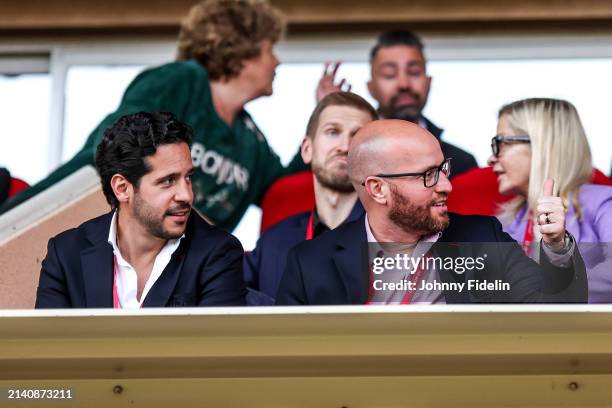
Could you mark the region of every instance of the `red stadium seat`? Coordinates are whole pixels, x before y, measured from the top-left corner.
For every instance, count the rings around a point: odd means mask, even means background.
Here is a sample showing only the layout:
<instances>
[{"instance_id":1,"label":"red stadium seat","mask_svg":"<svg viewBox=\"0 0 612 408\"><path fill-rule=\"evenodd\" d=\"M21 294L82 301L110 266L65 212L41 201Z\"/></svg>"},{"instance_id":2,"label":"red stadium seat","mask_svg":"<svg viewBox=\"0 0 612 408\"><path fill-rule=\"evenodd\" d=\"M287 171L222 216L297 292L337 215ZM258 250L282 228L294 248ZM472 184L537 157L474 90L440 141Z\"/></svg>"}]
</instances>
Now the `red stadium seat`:
<instances>
[{"instance_id":1,"label":"red stadium seat","mask_svg":"<svg viewBox=\"0 0 612 408\"><path fill-rule=\"evenodd\" d=\"M288 217L301 212L312 210L315 206L313 177L311 171L305 171L284 177L276 181L268 190L263 198L261 206L262 210L261 233L272 225Z\"/></svg>"},{"instance_id":2,"label":"red stadium seat","mask_svg":"<svg viewBox=\"0 0 612 408\"><path fill-rule=\"evenodd\" d=\"M497 179L491 167L475 168L452 179L453 191L449 196L448 203L449 211L463 214L490 215L495 215L500 204L514 198L498 194ZM312 173L307 171L281 178L272 185L267 192L262 202L262 212L261 233L270 226L292 215L313 209L315 204ZM612 178L608 177L598 170L594 169L592 182L595 184L612 185Z\"/></svg>"},{"instance_id":3,"label":"red stadium seat","mask_svg":"<svg viewBox=\"0 0 612 408\"><path fill-rule=\"evenodd\" d=\"M612 186L612 177L607 176L599 170L594 168L593 172L593 176L591 181L593 184L608 185Z\"/></svg>"},{"instance_id":4,"label":"red stadium seat","mask_svg":"<svg viewBox=\"0 0 612 408\"><path fill-rule=\"evenodd\" d=\"M475 168L452 179L453 190L449 196L448 203L448 207L449 211L468 215L472 214L479 215L496 215L499 205L513 198L512 196L503 196L498 191L497 180L496 176L491 167L484 168ZM612 185L612 179L604 175L601 171L594 169L591 182L595 184Z\"/></svg>"},{"instance_id":5,"label":"red stadium seat","mask_svg":"<svg viewBox=\"0 0 612 408\"><path fill-rule=\"evenodd\" d=\"M499 194L497 183L497 178L491 167L485 168L475 168L457 176L452 179L453 190L450 194L447 203L449 211L462 214L470 215L474 214L479 215L494 215L497 211L498 205L513 198Z\"/></svg>"},{"instance_id":6,"label":"red stadium seat","mask_svg":"<svg viewBox=\"0 0 612 408\"><path fill-rule=\"evenodd\" d=\"M20 179L12 177L11 182L9 187L8 196L9 198L15 195L21 191L24 190L30 186L27 183Z\"/></svg>"}]
</instances>

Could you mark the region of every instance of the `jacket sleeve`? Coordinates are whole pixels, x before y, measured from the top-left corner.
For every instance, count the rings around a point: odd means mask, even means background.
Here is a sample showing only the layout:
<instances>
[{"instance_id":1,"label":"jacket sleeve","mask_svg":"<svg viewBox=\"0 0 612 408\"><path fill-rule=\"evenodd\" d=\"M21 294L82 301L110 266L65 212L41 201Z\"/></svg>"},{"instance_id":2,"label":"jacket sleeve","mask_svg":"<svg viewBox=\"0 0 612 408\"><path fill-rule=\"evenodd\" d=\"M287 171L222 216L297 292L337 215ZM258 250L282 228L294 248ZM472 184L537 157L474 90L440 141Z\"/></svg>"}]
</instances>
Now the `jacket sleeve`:
<instances>
[{"instance_id":1,"label":"jacket sleeve","mask_svg":"<svg viewBox=\"0 0 612 408\"><path fill-rule=\"evenodd\" d=\"M510 284L510 296L512 302L539 303L582 303L588 300L588 288L586 280L586 271L580 253L576 250L567 267L558 267L551 264L541 248L540 258L541 262L539 265L525 254L520 246L506 233L502 230L502 226L496 218L491 217L496 235L503 244L505 272L505 281Z\"/></svg>"},{"instance_id":2,"label":"jacket sleeve","mask_svg":"<svg viewBox=\"0 0 612 408\"><path fill-rule=\"evenodd\" d=\"M263 248L262 249L261 237L257 242L257 244L254 250L250 252L245 252L244 257L243 265L244 279L247 287L255 290L259 290L260 286L259 282Z\"/></svg>"},{"instance_id":3,"label":"jacket sleeve","mask_svg":"<svg viewBox=\"0 0 612 408\"><path fill-rule=\"evenodd\" d=\"M276 305L307 305L308 301L302 276L302 270L295 249L291 249L288 255L285 270L281 279L278 292L276 298Z\"/></svg>"},{"instance_id":4,"label":"jacket sleeve","mask_svg":"<svg viewBox=\"0 0 612 408\"><path fill-rule=\"evenodd\" d=\"M589 265L588 278L590 284L589 291L592 298L589 302L609 302L612 297L612 195L606 199L595 209L592 221L594 229L599 239L599 242L586 242L578 243L579 250L586 254L588 253L592 254L590 259L596 259Z\"/></svg>"},{"instance_id":5,"label":"jacket sleeve","mask_svg":"<svg viewBox=\"0 0 612 408\"><path fill-rule=\"evenodd\" d=\"M69 298L65 274L59 261L53 237L48 243L47 255L42 262L41 270L37 292L35 308L39 309L46 308L71 308L72 306Z\"/></svg>"},{"instance_id":6,"label":"jacket sleeve","mask_svg":"<svg viewBox=\"0 0 612 408\"><path fill-rule=\"evenodd\" d=\"M246 295L246 289L243 277L243 250L239 241L234 236L226 236L212 251L207 260L202 266L203 270L199 273L200 279L199 285L200 289L198 302L198 306L242 306L246 305L245 297Z\"/></svg>"},{"instance_id":7,"label":"jacket sleeve","mask_svg":"<svg viewBox=\"0 0 612 408\"><path fill-rule=\"evenodd\" d=\"M262 260L264 246L262 243L262 237L257 242L256 248L251 252L245 252L243 265L244 271L244 277L247 287L247 293L246 300L248 306L267 306L274 305L275 299L269 294L262 292L261 287Z\"/></svg>"}]
</instances>

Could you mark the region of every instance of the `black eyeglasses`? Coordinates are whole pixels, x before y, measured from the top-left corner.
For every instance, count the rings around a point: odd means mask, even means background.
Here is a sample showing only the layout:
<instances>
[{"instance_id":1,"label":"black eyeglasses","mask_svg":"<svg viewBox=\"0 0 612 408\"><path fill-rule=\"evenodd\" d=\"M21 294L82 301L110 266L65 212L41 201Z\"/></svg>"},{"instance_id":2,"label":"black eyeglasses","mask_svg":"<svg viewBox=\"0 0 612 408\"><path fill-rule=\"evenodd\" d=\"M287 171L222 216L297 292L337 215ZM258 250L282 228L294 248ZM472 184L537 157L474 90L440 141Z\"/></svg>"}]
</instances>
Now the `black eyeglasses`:
<instances>
[{"instance_id":1,"label":"black eyeglasses","mask_svg":"<svg viewBox=\"0 0 612 408\"><path fill-rule=\"evenodd\" d=\"M415 176L423 177L424 187L429 188L434 186L438 183L440 171L442 172L448 177L450 177L451 169L451 158L447 158L437 167L429 169L423 172L419 173L406 173L384 174L376 174L375 177L388 178L394 178L410 176ZM365 181L363 181L361 185L365 185Z\"/></svg>"},{"instance_id":2,"label":"black eyeglasses","mask_svg":"<svg viewBox=\"0 0 612 408\"><path fill-rule=\"evenodd\" d=\"M530 143L530 139L528 135L507 136L503 135L495 135L491 140L491 146L492 152L495 157L499 157L500 150L500 146L503 142L505 144L512 143Z\"/></svg>"}]
</instances>

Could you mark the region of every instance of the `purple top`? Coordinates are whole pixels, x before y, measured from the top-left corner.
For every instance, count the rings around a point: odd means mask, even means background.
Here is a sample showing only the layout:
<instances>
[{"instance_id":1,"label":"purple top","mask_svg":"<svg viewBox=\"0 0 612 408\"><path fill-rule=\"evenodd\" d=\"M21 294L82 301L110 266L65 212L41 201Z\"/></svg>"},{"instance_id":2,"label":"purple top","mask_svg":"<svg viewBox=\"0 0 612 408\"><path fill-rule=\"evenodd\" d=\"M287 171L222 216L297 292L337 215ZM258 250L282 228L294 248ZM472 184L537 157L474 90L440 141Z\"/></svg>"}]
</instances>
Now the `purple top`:
<instances>
[{"instance_id":1,"label":"purple top","mask_svg":"<svg viewBox=\"0 0 612 408\"><path fill-rule=\"evenodd\" d=\"M566 230L571 233L578 243L579 250L584 260L587 271L589 290L589 303L612 303L612 186L585 184L579 189L579 199L582 210L582 218L579 222L575 216L573 207L570 199L570 207L566 215ZM523 240L527 223L526 207L518 213L513 223L504 226L504 230L518 242Z\"/></svg>"}]
</instances>

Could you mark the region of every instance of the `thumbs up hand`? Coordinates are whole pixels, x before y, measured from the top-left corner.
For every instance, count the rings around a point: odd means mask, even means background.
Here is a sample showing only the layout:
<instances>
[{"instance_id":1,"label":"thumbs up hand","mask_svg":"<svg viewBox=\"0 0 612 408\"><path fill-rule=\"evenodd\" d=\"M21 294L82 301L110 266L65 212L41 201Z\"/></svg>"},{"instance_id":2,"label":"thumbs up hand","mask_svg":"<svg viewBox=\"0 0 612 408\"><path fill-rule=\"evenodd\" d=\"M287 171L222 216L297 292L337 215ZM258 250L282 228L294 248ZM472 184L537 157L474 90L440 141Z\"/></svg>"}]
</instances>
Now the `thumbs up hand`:
<instances>
[{"instance_id":1,"label":"thumbs up hand","mask_svg":"<svg viewBox=\"0 0 612 408\"><path fill-rule=\"evenodd\" d=\"M553 196L554 184L554 180L550 178L545 181L543 187L542 194L537 202L536 214L537 216L536 220L539 226L543 241L553 250L562 250L565 245L565 210L562 201L560 197Z\"/></svg>"}]
</instances>

